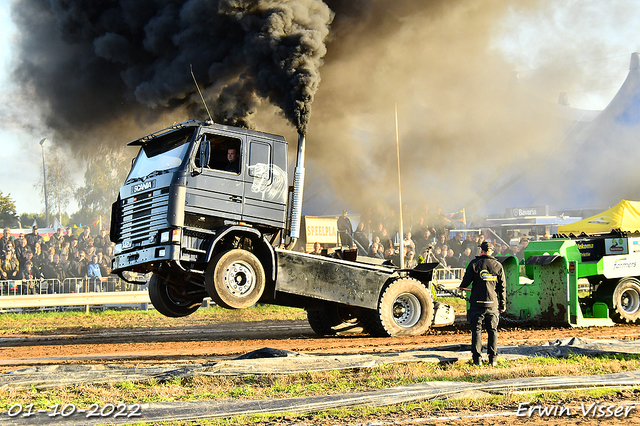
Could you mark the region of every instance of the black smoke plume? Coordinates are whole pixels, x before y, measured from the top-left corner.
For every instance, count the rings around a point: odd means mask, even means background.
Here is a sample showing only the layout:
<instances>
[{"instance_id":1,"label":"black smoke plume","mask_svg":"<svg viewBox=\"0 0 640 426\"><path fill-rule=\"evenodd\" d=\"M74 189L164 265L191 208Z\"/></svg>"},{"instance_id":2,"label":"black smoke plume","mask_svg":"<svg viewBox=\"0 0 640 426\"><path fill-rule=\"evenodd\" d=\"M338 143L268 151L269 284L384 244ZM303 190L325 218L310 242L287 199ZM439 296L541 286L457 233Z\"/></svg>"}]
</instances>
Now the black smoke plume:
<instances>
[{"instance_id":1,"label":"black smoke plume","mask_svg":"<svg viewBox=\"0 0 640 426\"><path fill-rule=\"evenodd\" d=\"M288 121L300 132L306 132L312 102L320 81L319 71L326 51L324 42L334 15L326 4L318 0L275 1L271 0L100 0L87 2L83 0L22 0L13 3L12 15L19 31L14 78L42 114L45 124L68 142L80 140L83 134L97 126L114 125L132 119L143 122L160 113L181 108L204 119L190 71L190 65L214 112L214 121L253 128L251 118L262 99L279 108Z\"/></svg>"}]
</instances>

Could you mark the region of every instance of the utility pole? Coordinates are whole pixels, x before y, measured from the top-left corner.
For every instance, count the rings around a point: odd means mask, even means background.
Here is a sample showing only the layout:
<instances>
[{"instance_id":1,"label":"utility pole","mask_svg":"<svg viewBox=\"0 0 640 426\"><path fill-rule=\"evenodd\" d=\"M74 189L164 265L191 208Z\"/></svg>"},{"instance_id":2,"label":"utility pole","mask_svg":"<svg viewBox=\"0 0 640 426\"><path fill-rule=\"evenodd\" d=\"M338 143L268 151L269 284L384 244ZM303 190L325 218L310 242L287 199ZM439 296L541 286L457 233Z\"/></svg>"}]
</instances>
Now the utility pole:
<instances>
[{"instance_id":1,"label":"utility pole","mask_svg":"<svg viewBox=\"0 0 640 426\"><path fill-rule=\"evenodd\" d=\"M45 228L49 228L49 218L48 203L48 199L46 181L46 173L45 162L44 149L44 145L47 140L47 138L42 138L39 143L42 149L43 171L44 192L45 198L45 206L46 220L46 224Z\"/></svg>"}]
</instances>

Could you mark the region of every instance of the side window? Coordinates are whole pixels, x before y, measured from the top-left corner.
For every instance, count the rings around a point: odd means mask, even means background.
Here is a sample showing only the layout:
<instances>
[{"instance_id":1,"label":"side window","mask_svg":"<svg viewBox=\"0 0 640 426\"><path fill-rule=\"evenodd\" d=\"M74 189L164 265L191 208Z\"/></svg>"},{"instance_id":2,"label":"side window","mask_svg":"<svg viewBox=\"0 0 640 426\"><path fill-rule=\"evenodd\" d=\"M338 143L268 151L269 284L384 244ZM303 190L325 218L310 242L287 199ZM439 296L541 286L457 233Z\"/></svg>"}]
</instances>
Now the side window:
<instances>
[{"instance_id":1,"label":"side window","mask_svg":"<svg viewBox=\"0 0 640 426\"><path fill-rule=\"evenodd\" d=\"M249 176L256 177L267 180L270 180L272 171L269 166L271 163L271 146L266 143L255 141L251 141L249 153Z\"/></svg>"},{"instance_id":2,"label":"side window","mask_svg":"<svg viewBox=\"0 0 640 426\"><path fill-rule=\"evenodd\" d=\"M206 134L205 137L210 143L210 160L207 168L230 172L237 174L240 173L241 166L242 142L240 139L224 135Z\"/></svg>"}]
</instances>

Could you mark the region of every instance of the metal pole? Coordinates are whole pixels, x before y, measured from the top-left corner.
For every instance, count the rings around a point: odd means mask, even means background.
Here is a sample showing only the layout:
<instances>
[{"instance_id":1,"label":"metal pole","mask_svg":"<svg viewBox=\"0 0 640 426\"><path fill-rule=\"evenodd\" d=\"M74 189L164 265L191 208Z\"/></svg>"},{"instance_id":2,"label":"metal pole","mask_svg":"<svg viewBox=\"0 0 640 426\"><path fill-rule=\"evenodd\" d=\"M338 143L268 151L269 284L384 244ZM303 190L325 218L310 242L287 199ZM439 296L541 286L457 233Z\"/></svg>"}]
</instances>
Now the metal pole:
<instances>
[{"instance_id":1,"label":"metal pole","mask_svg":"<svg viewBox=\"0 0 640 426\"><path fill-rule=\"evenodd\" d=\"M46 173L45 162L44 149L44 145L47 139L48 138L43 138L39 143L42 149L43 169L44 192L45 198L45 204L46 222L45 227L48 228L49 226L49 220L48 203L48 199L46 183Z\"/></svg>"},{"instance_id":2,"label":"metal pole","mask_svg":"<svg viewBox=\"0 0 640 426\"><path fill-rule=\"evenodd\" d=\"M398 178L399 196L399 206L400 232L400 246L399 244L400 252L400 263L399 267L404 269L404 242L403 219L402 214L403 214L401 182L400 161L399 140L398 121L398 117L397 102L395 105L395 125L396 135L397 157Z\"/></svg>"}]
</instances>

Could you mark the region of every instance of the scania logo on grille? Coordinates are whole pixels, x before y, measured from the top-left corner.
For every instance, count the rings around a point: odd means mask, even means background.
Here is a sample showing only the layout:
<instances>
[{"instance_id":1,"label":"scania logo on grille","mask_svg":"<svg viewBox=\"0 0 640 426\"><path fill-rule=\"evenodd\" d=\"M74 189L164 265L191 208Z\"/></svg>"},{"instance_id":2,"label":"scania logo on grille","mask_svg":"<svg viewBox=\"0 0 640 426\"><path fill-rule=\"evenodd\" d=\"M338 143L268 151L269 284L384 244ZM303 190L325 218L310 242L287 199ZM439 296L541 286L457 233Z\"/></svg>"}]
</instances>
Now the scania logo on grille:
<instances>
[{"instance_id":1,"label":"scania logo on grille","mask_svg":"<svg viewBox=\"0 0 640 426\"><path fill-rule=\"evenodd\" d=\"M135 185L132 188L132 193L136 193L154 188L155 186L155 179L150 181L149 181Z\"/></svg>"}]
</instances>

